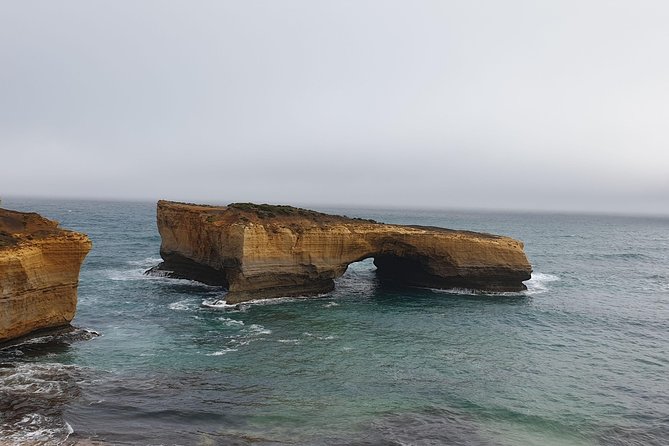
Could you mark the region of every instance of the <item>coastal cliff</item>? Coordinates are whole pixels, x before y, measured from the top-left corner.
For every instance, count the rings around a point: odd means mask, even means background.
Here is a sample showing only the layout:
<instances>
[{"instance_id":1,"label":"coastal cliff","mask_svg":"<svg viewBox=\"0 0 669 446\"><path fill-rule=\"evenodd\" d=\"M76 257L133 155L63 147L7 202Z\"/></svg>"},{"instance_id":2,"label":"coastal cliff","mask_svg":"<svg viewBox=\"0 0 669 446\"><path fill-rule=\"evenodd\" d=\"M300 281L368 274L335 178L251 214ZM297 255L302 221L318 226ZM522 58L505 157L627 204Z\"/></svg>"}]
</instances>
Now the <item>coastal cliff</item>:
<instances>
[{"instance_id":1,"label":"coastal cliff","mask_svg":"<svg viewBox=\"0 0 669 446\"><path fill-rule=\"evenodd\" d=\"M176 277L189 278L210 284L226 286L229 291L226 297L227 303L237 303L253 299L289 296L313 295L332 291L335 280L345 272L349 264L373 257L379 276L405 285L439 288L459 287L487 291L520 291L526 288L522 282L530 278L531 267L525 255L522 242L502 236L432 227L400 226L325 214L299 208L241 203L218 207L161 201L157 205L157 223L162 240L160 252L164 262L156 268Z\"/></svg>"},{"instance_id":2,"label":"coastal cliff","mask_svg":"<svg viewBox=\"0 0 669 446\"><path fill-rule=\"evenodd\" d=\"M77 289L80 266L93 245L86 235L58 228L58 223L44 218L35 213L25 213L0 209L0 343L18 337L39 329L67 325L75 315L77 300Z\"/></svg>"}]
</instances>

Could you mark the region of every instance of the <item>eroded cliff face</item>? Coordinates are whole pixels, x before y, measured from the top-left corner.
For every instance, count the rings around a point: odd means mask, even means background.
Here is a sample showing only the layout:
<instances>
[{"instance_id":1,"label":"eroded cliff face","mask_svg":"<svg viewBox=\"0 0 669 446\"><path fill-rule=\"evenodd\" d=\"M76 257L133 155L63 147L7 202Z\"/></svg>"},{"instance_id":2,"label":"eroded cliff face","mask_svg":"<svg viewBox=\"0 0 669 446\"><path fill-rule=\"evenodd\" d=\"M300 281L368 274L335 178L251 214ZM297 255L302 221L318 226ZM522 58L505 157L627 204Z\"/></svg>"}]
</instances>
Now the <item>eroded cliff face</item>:
<instances>
[{"instance_id":1,"label":"eroded cliff face","mask_svg":"<svg viewBox=\"0 0 669 446\"><path fill-rule=\"evenodd\" d=\"M67 325L75 315L77 300L77 289L80 267L92 244L86 235L59 228L57 223L46 219L34 213L24 213L0 209L0 342L19 337L39 329Z\"/></svg>"},{"instance_id":2,"label":"eroded cliff face","mask_svg":"<svg viewBox=\"0 0 669 446\"><path fill-rule=\"evenodd\" d=\"M159 201L157 211L158 228L162 238L161 255L164 261L160 269L174 271L174 275L226 286L230 289L225 301L232 303L261 298L320 294L334 289L334 279L342 275L350 263L373 257L380 276L406 285L446 288L460 287L491 291L517 291L525 289L524 281L530 279L531 267L525 255L522 242L507 237L438 228L392 225L319 213L285 206L234 204L224 207L207 206Z\"/></svg>"}]
</instances>

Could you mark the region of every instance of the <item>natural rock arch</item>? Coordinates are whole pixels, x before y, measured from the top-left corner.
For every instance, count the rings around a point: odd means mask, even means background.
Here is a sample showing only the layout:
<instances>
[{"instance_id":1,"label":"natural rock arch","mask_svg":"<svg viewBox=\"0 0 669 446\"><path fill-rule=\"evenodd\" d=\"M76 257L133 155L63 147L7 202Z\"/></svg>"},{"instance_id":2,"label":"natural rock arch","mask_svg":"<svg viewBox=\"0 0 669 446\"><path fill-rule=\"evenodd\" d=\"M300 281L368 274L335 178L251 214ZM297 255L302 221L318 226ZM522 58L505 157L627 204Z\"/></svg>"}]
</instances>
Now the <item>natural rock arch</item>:
<instances>
[{"instance_id":1,"label":"natural rock arch","mask_svg":"<svg viewBox=\"0 0 669 446\"><path fill-rule=\"evenodd\" d=\"M380 275L408 285L442 288L463 287L489 291L517 291L525 289L523 281L530 278L531 267L523 251L523 243L507 237L464 231L455 231L442 228L381 224L370 220L354 219L285 206L238 204L218 207L159 201L157 211L158 227L162 238L161 255L165 262L158 267L174 275L226 286L230 289L226 299L230 304L260 298L320 294L333 290L335 278L340 277L351 263L372 257Z\"/></svg>"}]
</instances>

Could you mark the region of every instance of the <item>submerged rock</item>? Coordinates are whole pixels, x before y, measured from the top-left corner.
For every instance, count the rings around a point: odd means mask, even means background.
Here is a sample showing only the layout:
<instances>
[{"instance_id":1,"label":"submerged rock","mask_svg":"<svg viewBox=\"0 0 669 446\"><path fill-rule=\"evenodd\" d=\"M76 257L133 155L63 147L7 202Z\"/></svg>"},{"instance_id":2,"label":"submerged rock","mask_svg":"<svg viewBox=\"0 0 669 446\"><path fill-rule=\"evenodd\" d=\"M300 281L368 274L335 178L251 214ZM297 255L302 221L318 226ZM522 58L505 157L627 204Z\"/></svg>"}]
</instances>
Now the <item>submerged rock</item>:
<instances>
[{"instance_id":1,"label":"submerged rock","mask_svg":"<svg viewBox=\"0 0 669 446\"><path fill-rule=\"evenodd\" d=\"M93 245L86 235L58 228L58 223L44 218L35 213L25 213L0 209L0 342L16 338L40 329L67 325L75 315L77 300L77 289L80 266Z\"/></svg>"},{"instance_id":2,"label":"submerged rock","mask_svg":"<svg viewBox=\"0 0 669 446\"><path fill-rule=\"evenodd\" d=\"M373 257L379 276L402 284L436 288L453 288L457 287L499 292L525 290L523 281L530 279L531 267L525 255L522 242L502 236L432 227L391 225L372 221L325 214L293 207L237 203L222 207L159 201L157 208L157 224L162 239L161 254L164 262L153 270L170 271L170 275L228 287L227 303L236 303L259 298L312 295L328 292L334 288L334 279L342 275L350 263Z\"/></svg>"}]
</instances>

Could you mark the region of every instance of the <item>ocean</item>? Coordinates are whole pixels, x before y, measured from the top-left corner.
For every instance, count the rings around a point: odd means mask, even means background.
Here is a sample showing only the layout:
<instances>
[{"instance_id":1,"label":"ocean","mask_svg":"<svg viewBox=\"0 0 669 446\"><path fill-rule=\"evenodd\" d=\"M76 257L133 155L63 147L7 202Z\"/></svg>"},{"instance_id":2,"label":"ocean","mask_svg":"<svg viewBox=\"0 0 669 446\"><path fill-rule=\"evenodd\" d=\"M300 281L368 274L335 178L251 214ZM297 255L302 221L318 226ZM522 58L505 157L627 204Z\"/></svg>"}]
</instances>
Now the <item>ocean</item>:
<instances>
[{"instance_id":1,"label":"ocean","mask_svg":"<svg viewBox=\"0 0 669 446\"><path fill-rule=\"evenodd\" d=\"M142 273L159 262L160 239L155 222L155 203L75 201L3 198L3 208L34 211L90 236L95 245L82 267L75 329L38 336L0 351L0 444L281 445L669 445L669 218L550 214L321 208L317 210L393 223L438 226L508 235L523 241L534 271L526 292L491 295L466 291L392 287L378 282L371 259L351 265L332 293L318 297L262 301L226 311L201 307L201 303L222 297L224 290L189 281L147 276Z\"/></svg>"}]
</instances>

